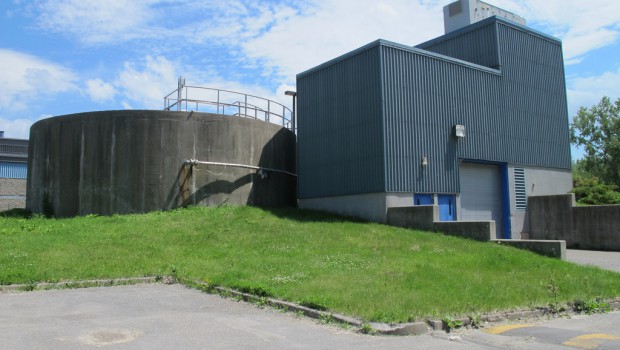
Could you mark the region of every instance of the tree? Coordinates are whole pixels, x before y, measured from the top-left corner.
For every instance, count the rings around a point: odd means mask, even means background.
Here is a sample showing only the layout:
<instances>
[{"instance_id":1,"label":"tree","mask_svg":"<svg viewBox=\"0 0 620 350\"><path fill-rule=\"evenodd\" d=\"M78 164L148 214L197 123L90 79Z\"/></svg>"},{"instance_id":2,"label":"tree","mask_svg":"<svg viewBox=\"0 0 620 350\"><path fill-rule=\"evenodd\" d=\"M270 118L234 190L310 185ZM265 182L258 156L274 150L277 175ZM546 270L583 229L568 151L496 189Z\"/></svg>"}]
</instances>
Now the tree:
<instances>
[{"instance_id":1,"label":"tree","mask_svg":"<svg viewBox=\"0 0 620 350\"><path fill-rule=\"evenodd\" d=\"M591 176L597 177L603 184L620 186L620 98L613 103L608 96L603 98L598 104L589 108L581 107L571 123L570 130L572 144L584 147L585 151L585 157L578 161L579 169Z\"/></svg>"},{"instance_id":2,"label":"tree","mask_svg":"<svg viewBox=\"0 0 620 350\"><path fill-rule=\"evenodd\" d=\"M575 195L576 201L582 204L593 205L616 204L620 203L620 193L616 191L618 187L614 185L608 185L600 183L597 177L589 177L575 176L573 180L573 189L572 191Z\"/></svg>"}]
</instances>

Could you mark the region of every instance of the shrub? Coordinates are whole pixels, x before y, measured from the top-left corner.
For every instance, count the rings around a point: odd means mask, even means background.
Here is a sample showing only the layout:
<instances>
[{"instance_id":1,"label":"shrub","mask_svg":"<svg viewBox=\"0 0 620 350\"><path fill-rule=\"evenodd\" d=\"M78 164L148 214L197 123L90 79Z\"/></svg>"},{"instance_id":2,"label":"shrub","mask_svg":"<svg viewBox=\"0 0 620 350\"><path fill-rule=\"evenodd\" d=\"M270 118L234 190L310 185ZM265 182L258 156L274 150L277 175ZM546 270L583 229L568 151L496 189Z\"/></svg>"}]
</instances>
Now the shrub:
<instances>
[{"instance_id":1,"label":"shrub","mask_svg":"<svg viewBox=\"0 0 620 350\"><path fill-rule=\"evenodd\" d=\"M610 204L620 204L620 193L616 191L618 187L614 185L608 185L603 183L596 177L584 178L586 177L575 177L574 182L574 187L572 191L575 195L577 202L581 204L595 205Z\"/></svg>"}]
</instances>

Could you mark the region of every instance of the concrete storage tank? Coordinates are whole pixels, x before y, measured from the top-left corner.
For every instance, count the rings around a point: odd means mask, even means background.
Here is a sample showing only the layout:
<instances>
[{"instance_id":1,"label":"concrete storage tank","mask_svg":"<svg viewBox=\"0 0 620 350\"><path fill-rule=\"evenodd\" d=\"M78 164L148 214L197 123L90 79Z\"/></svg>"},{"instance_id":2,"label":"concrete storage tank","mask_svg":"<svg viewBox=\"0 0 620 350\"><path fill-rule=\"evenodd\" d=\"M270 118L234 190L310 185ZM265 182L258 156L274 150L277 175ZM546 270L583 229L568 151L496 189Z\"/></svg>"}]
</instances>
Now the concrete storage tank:
<instances>
[{"instance_id":1,"label":"concrete storage tank","mask_svg":"<svg viewBox=\"0 0 620 350\"><path fill-rule=\"evenodd\" d=\"M247 117L198 112L142 110L124 110L83 113L54 117L39 121L31 126L27 191L27 208L33 212L62 217L91 214L136 213L176 208L190 204L212 206L221 204L271 206L296 205L295 136L291 130L275 124ZM186 161L190 159L210 162L206 164Z\"/></svg>"}]
</instances>

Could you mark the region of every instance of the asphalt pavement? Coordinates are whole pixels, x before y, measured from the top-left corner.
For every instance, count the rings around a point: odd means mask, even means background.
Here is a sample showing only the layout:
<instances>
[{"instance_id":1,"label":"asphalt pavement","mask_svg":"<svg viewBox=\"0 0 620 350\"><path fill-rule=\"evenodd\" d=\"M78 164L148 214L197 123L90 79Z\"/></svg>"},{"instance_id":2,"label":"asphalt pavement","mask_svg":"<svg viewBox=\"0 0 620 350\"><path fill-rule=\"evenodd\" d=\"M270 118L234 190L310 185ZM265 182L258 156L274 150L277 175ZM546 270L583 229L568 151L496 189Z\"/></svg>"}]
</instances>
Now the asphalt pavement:
<instances>
[{"instance_id":1,"label":"asphalt pavement","mask_svg":"<svg viewBox=\"0 0 620 350\"><path fill-rule=\"evenodd\" d=\"M573 315L569 318L548 318L491 325L479 330L458 330L450 334L440 331L431 331L427 334L418 336L372 336L360 334L354 329L328 324L294 314L208 294L179 285L141 284L127 286L50 290L27 292L0 292L0 349L85 349L94 348L127 349L388 349L415 348L444 349L575 349L620 349L620 312L590 316ZM567 250L567 260L577 263L591 265L620 272L620 252L603 252Z\"/></svg>"},{"instance_id":2,"label":"asphalt pavement","mask_svg":"<svg viewBox=\"0 0 620 350\"><path fill-rule=\"evenodd\" d=\"M569 319L540 319L519 328L504 330L491 325L481 330L461 330L449 334L439 331L417 336L369 336L338 326L321 324L315 320L270 308L260 308L255 305L208 294L179 285L143 284L126 286L54 290L0 294L0 349L93 349L98 348L121 349L408 349L412 348L433 349L557 349L580 348L569 344L579 344L584 335L590 335L589 344L601 349L620 347L615 337L620 338L620 312L594 316L576 316ZM535 334L548 333L555 328L557 335L542 337ZM600 333L608 337L603 339L596 338Z\"/></svg>"},{"instance_id":3,"label":"asphalt pavement","mask_svg":"<svg viewBox=\"0 0 620 350\"><path fill-rule=\"evenodd\" d=\"M473 345L469 346L430 336L416 337L375 337L355 333L339 327L319 324L314 320L268 308L259 308L252 304L232 300L190 289L180 285L144 284L140 285L11 293L0 294L0 349L83 349L104 347L114 349L361 349L407 348L414 344L427 348L442 348L475 349Z\"/></svg>"},{"instance_id":4,"label":"asphalt pavement","mask_svg":"<svg viewBox=\"0 0 620 350\"><path fill-rule=\"evenodd\" d=\"M567 261L585 265L591 265L610 270L615 271L620 273L620 252L595 251L567 249L566 254Z\"/></svg>"}]
</instances>

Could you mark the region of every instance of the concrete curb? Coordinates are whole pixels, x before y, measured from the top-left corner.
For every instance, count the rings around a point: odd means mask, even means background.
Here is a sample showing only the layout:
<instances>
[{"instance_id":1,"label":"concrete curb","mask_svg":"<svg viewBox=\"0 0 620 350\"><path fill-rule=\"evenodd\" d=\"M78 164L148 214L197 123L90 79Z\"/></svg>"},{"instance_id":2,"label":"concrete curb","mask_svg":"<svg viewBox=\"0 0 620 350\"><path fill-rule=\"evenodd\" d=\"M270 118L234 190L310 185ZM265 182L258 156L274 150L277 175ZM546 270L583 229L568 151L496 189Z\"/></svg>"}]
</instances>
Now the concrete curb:
<instances>
[{"instance_id":1,"label":"concrete curb","mask_svg":"<svg viewBox=\"0 0 620 350\"><path fill-rule=\"evenodd\" d=\"M485 322L494 323L506 321L513 321L536 317L542 317L546 315L553 315L554 313L548 308L542 308L535 310L529 310L505 312L481 315L480 317L480 321ZM441 330L448 331L449 330L446 324L443 320L428 320L428 323L431 329L437 331ZM612 311L620 311L620 300L612 300L607 301ZM465 318L456 318L455 321L460 321L462 324L461 328L471 325L471 319L467 317ZM569 309L561 314L580 314Z\"/></svg>"},{"instance_id":2,"label":"concrete curb","mask_svg":"<svg viewBox=\"0 0 620 350\"><path fill-rule=\"evenodd\" d=\"M161 278L157 277L137 277L135 278L98 279L94 280L71 281L53 282L55 283L45 282L29 284L5 285L0 285L0 292L14 292L29 291L47 289L79 288L123 285L160 282Z\"/></svg>"},{"instance_id":3,"label":"concrete curb","mask_svg":"<svg viewBox=\"0 0 620 350\"><path fill-rule=\"evenodd\" d=\"M313 309L294 303L272 298L264 297L260 297L252 294L240 292L235 290L222 287L213 287L214 290L223 295L230 295L235 297L239 297L246 301L262 301L266 304L275 307L297 312L301 312L308 317L319 319L320 318L330 318L337 322L357 327L361 327L363 323L361 320L351 317L343 315ZM201 283L196 283L208 288L208 285Z\"/></svg>"},{"instance_id":4,"label":"concrete curb","mask_svg":"<svg viewBox=\"0 0 620 350\"><path fill-rule=\"evenodd\" d=\"M272 298L259 296L219 286L212 286L203 282L193 282L192 284L207 291L214 291L219 295L239 298L248 302L261 302L269 306L290 311L303 313L305 316L316 319L323 319L360 328L369 325L376 334L401 336L426 334L432 331L450 331L443 320L434 320L430 319L423 322L402 323L398 324L374 323L368 323L353 317L314 309L290 302ZM155 283L172 284L180 282L173 277L166 276L162 277L145 277L89 280L77 281L65 281L53 283L46 282L42 283L13 285L0 285L0 293L27 291L46 289L80 288ZM534 317L541 317L552 313L550 309L541 308L536 310L526 310L480 315L480 322L494 322L511 321ZM607 301L612 310L620 310L620 299ZM460 321L463 327L471 325L472 320L468 317L454 319L454 321ZM181 283L189 287L188 283Z\"/></svg>"},{"instance_id":5,"label":"concrete curb","mask_svg":"<svg viewBox=\"0 0 620 350\"><path fill-rule=\"evenodd\" d=\"M240 292L232 289L217 286L212 288L207 284L200 282L195 282L197 285L214 290L220 295L237 297L250 302L254 302L261 301L270 306L290 311L303 313L305 316L316 319L329 319L339 323L361 328L366 323L361 320L356 318L334 313L312 309L298 304L277 299L265 297L260 297L252 294ZM391 335L419 335L429 333L428 325L424 322L417 322L415 323L392 324L378 323L369 323L373 330L378 334Z\"/></svg>"},{"instance_id":6,"label":"concrete curb","mask_svg":"<svg viewBox=\"0 0 620 350\"><path fill-rule=\"evenodd\" d=\"M391 324L379 323L370 323L371 327L379 334L386 335L405 336L410 335L421 335L426 334L430 332L429 325L425 322L416 322L412 323Z\"/></svg>"},{"instance_id":7,"label":"concrete curb","mask_svg":"<svg viewBox=\"0 0 620 350\"><path fill-rule=\"evenodd\" d=\"M217 286L212 287L205 283L199 282L194 282L200 286L212 290L221 295L237 297L249 302L254 302L261 301L267 305L278 308L296 312L301 312L306 316L314 319L329 318L337 322L360 328L367 324L371 326L374 333L384 335L395 335L399 336L427 334L432 331L450 331L446 323L442 320L428 320L424 322L418 322L394 324L378 323L368 323L356 318L313 309L294 303L272 298L262 297L247 293L240 292L232 289ZM541 308L536 310L528 310L496 313L490 314L480 315L480 321L493 323L505 321L512 321L535 317L540 317L553 313L548 309ZM463 327L471 326L472 320L468 317L453 319L456 321L460 321ZM609 304L612 310L620 310L620 300L610 300Z\"/></svg>"}]
</instances>

